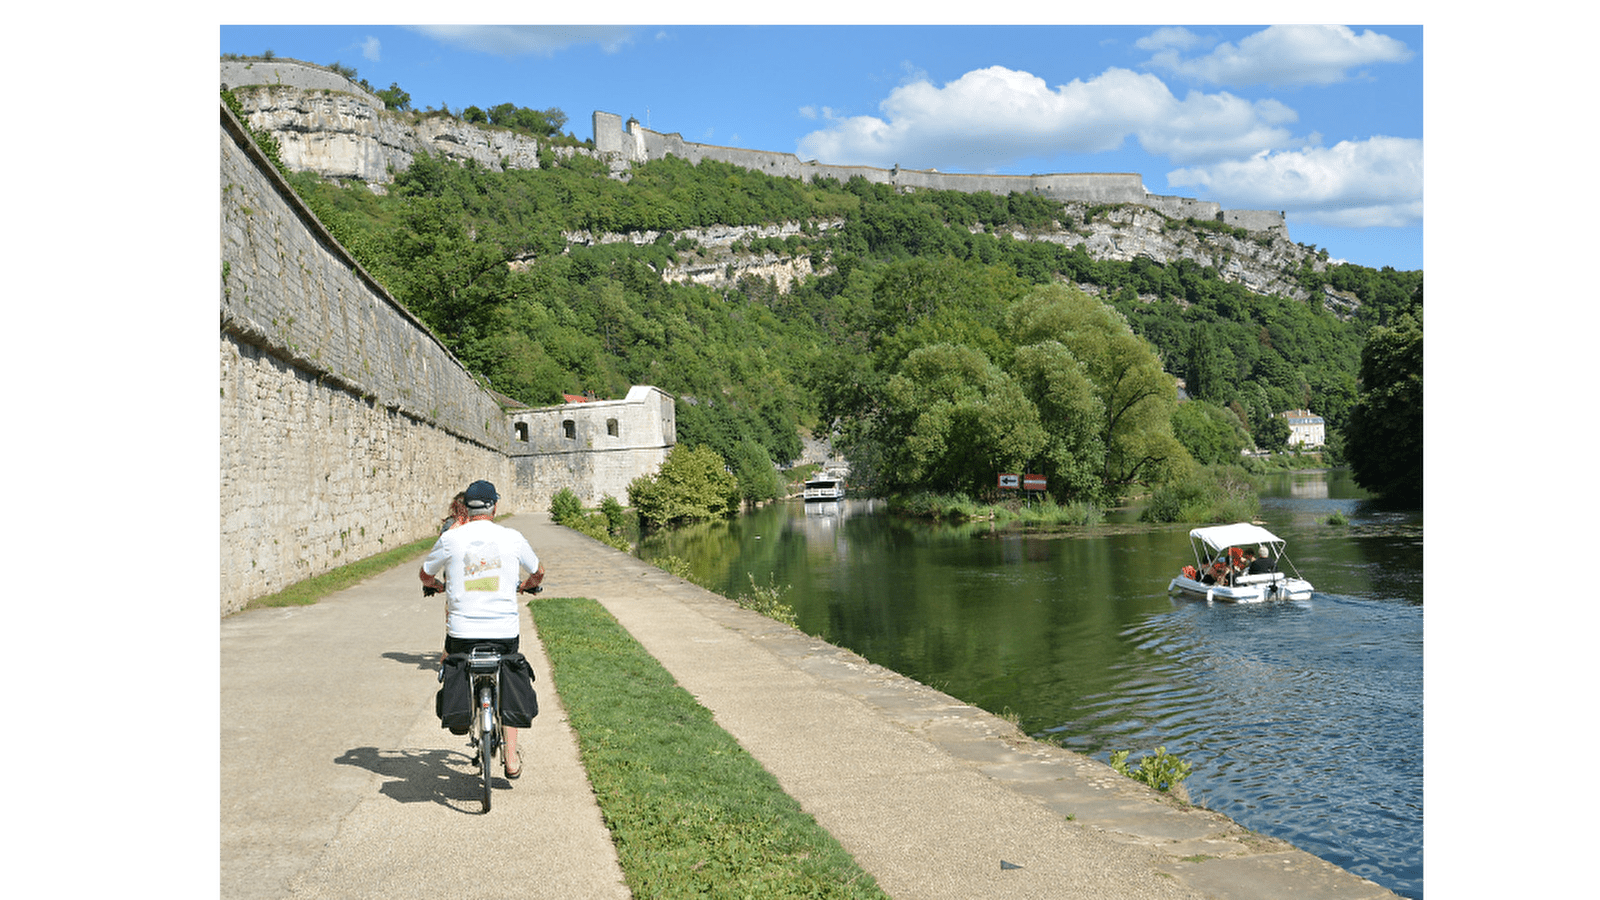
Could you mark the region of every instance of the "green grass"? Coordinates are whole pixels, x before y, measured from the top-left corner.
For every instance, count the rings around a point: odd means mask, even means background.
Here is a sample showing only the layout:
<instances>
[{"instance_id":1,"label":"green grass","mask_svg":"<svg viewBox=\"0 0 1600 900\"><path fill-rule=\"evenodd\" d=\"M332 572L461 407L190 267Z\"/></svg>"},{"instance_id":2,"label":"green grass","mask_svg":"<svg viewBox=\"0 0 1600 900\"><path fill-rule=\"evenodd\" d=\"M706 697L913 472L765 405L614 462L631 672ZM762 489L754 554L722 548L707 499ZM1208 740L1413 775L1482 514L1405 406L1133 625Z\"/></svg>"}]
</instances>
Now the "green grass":
<instances>
[{"instance_id":1,"label":"green grass","mask_svg":"<svg viewBox=\"0 0 1600 900\"><path fill-rule=\"evenodd\" d=\"M553 678L577 736L582 757L633 897L790 898L884 898L874 881L779 785L609 614L594 601L580 598L547 598L529 604L551 664Z\"/></svg>"},{"instance_id":2,"label":"green grass","mask_svg":"<svg viewBox=\"0 0 1600 900\"><path fill-rule=\"evenodd\" d=\"M420 557L433 546L438 537L430 537L371 556L296 583L276 593L257 598L248 603L245 609L310 605L324 597L392 568L414 557Z\"/></svg>"}]
</instances>

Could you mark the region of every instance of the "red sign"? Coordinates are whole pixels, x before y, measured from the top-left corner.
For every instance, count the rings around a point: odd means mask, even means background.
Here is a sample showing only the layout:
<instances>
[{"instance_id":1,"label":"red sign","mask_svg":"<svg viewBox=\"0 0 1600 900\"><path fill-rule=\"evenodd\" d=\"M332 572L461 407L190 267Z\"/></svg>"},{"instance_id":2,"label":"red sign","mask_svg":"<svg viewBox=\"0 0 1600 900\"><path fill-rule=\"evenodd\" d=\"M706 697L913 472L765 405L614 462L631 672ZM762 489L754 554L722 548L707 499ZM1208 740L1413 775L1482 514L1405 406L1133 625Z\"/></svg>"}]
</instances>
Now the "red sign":
<instances>
[{"instance_id":1,"label":"red sign","mask_svg":"<svg viewBox=\"0 0 1600 900\"><path fill-rule=\"evenodd\" d=\"M1047 480L1043 475L1028 474L1023 476L1022 486L1025 490L1046 491Z\"/></svg>"},{"instance_id":2,"label":"red sign","mask_svg":"<svg viewBox=\"0 0 1600 900\"><path fill-rule=\"evenodd\" d=\"M1005 489L1015 489L1019 487L1019 476L1015 474L1000 474L998 477L998 487Z\"/></svg>"}]
</instances>

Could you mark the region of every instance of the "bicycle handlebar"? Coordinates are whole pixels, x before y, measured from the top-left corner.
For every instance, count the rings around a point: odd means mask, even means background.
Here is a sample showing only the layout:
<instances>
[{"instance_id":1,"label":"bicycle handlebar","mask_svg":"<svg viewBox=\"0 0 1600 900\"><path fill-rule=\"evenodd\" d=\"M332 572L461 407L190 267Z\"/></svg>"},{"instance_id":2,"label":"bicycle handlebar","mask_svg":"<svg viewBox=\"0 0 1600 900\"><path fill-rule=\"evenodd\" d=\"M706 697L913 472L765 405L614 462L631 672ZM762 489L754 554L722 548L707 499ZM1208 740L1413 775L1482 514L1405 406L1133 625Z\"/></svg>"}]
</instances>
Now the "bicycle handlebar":
<instances>
[{"instance_id":1,"label":"bicycle handlebar","mask_svg":"<svg viewBox=\"0 0 1600 900\"><path fill-rule=\"evenodd\" d=\"M542 585L535 586L531 589L524 588L519 584L517 591L519 593L537 594L543 591ZM425 597L430 597L440 592L440 589L426 585L422 585L422 595Z\"/></svg>"}]
</instances>

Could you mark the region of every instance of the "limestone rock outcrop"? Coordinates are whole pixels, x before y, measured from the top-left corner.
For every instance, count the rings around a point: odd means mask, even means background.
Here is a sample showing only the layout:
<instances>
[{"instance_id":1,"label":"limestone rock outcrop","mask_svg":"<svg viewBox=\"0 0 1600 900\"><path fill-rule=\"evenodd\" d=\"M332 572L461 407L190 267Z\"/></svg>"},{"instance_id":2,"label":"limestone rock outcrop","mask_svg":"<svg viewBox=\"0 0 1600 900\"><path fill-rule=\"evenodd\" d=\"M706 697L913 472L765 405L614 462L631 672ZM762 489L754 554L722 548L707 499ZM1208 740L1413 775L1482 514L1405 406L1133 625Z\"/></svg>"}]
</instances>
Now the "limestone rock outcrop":
<instances>
[{"instance_id":1,"label":"limestone rock outcrop","mask_svg":"<svg viewBox=\"0 0 1600 900\"><path fill-rule=\"evenodd\" d=\"M494 172L507 168L538 169L538 143L533 137L491 127L480 127L443 116L416 116L384 110L363 95L322 89L305 90L289 86L243 86L234 90L252 128L272 133L280 143L280 157L291 170L312 170L326 177L359 180L376 185L392 182L393 172L406 170L417 152L425 152L461 161L472 160Z\"/></svg>"}]
</instances>

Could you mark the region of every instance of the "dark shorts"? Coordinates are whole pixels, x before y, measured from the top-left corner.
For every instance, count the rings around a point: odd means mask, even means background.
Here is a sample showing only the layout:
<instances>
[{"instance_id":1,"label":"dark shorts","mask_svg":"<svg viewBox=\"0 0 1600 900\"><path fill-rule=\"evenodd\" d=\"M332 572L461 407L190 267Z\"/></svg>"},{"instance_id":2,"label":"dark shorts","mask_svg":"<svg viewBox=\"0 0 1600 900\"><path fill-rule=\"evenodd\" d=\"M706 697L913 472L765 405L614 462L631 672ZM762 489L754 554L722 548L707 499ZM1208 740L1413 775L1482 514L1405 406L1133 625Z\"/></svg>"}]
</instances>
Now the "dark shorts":
<instances>
[{"instance_id":1,"label":"dark shorts","mask_svg":"<svg viewBox=\"0 0 1600 900\"><path fill-rule=\"evenodd\" d=\"M484 645L496 646L501 654L518 652L520 637L500 638L458 638L446 635L444 649L447 654L461 654L470 653L473 647Z\"/></svg>"}]
</instances>

